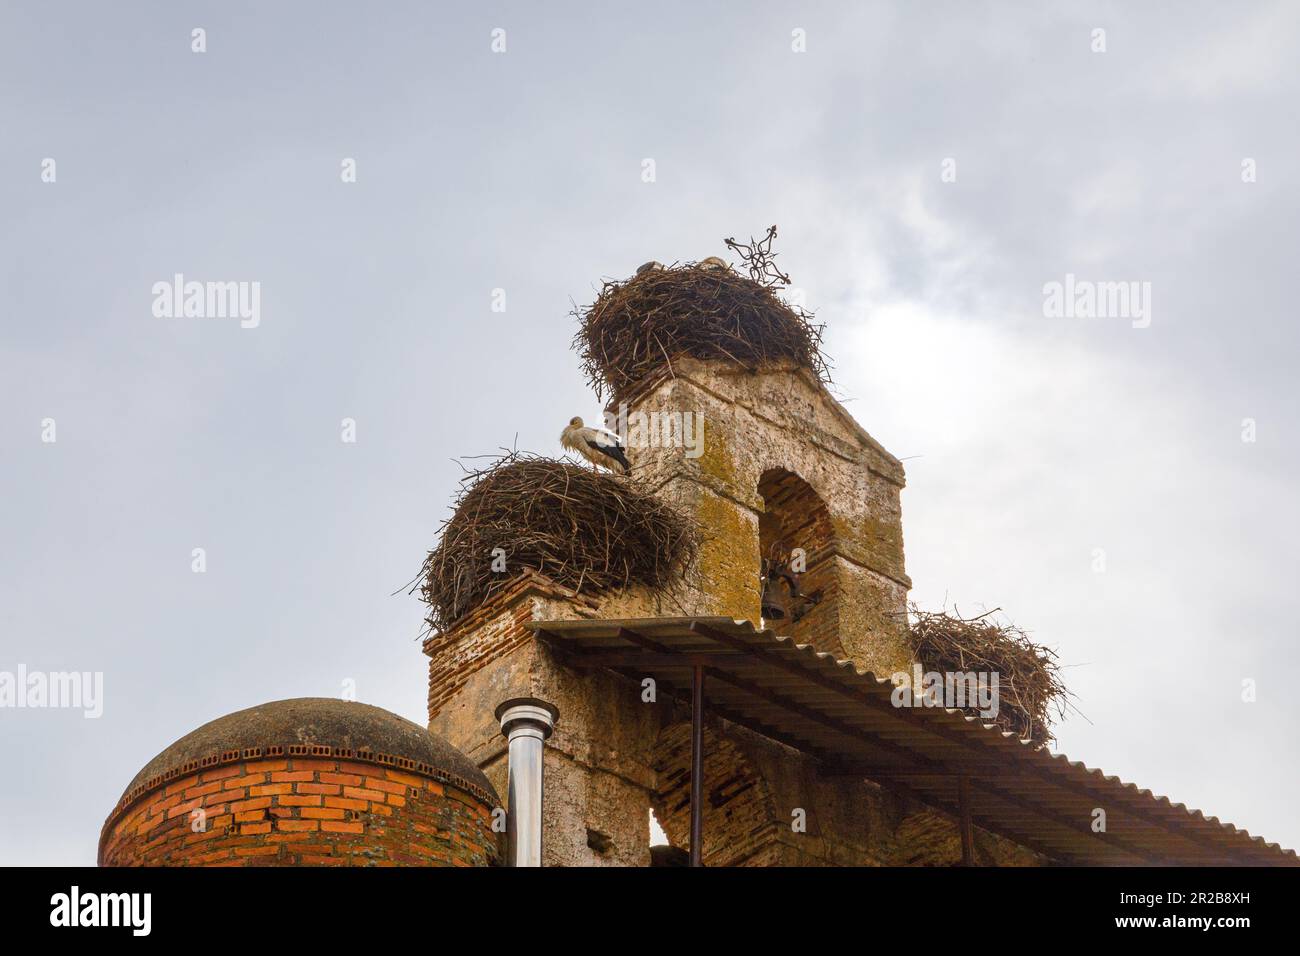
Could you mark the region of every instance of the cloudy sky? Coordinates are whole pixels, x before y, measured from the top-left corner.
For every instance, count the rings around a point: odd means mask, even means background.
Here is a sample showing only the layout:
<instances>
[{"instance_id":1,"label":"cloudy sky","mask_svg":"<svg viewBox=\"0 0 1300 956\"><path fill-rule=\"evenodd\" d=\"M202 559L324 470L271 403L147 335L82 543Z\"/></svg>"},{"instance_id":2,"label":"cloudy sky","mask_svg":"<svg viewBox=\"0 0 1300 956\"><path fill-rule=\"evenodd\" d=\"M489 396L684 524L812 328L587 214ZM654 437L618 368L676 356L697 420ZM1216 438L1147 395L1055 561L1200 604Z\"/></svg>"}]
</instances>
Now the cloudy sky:
<instances>
[{"instance_id":1,"label":"cloudy sky","mask_svg":"<svg viewBox=\"0 0 1300 956\"><path fill-rule=\"evenodd\" d=\"M0 863L93 863L100 826L133 773L165 745L206 720L263 701L343 690L422 722L427 671L417 643L423 608L401 589L416 573L462 472L453 459L510 445L550 454L568 417L599 412L570 349L572 305L643 262L726 254L720 238L780 226L779 259L825 325L838 394L862 424L907 464L903 525L915 601L969 612L997 606L1059 653L1081 712L1058 728L1062 752L1293 847L1299 845L1295 683L1298 543L1294 255L1300 244L1297 105L1300 8L1293 4L768 3L532 4L157 3L7 4L0 10L0 251L0 670L103 672L103 717L66 710L0 709ZM260 283L260 321L156 317L152 285L173 277ZM1149 320L1045 316L1043 286L1066 279L1150 283ZM356 420L356 443L341 442L342 419Z\"/></svg>"}]
</instances>

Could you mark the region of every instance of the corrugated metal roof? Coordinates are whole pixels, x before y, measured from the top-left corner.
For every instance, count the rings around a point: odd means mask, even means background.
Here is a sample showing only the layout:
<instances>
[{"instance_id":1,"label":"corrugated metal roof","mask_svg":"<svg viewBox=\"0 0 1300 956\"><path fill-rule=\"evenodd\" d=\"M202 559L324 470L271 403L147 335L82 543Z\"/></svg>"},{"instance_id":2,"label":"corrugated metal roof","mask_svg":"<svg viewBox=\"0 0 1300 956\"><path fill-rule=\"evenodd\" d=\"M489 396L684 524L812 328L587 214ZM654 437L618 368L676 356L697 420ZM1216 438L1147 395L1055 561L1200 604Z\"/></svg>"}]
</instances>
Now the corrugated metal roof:
<instances>
[{"instance_id":1,"label":"corrugated metal roof","mask_svg":"<svg viewBox=\"0 0 1300 956\"><path fill-rule=\"evenodd\" d=\"M955 816L959 776L971 781L971 810L973 823L1064 863L1087 865L1300 865L1296 853L1161 796L1014 737L958 710L895 707L890 698L895 685L811 647L726 617L533 621L538 637L585 664L606 667L640 678L650 676L676 690L689 690L693 665L704 666L706 705L713 713L818 758L825 773L870 779ZM1106 832L1092 832L1095 807L1106 810Z\"/></svg>"}]
</instances>

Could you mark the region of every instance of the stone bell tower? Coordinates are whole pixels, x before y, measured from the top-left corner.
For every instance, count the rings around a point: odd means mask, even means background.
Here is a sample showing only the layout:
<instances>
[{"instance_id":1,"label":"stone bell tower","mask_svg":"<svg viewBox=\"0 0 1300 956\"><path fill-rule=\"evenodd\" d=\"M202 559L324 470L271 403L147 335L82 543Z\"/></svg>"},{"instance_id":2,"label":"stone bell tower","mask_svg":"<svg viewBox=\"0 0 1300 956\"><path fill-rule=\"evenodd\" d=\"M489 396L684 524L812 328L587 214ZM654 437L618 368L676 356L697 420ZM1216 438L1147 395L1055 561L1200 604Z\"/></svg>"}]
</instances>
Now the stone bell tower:
<instances>
[{"instance_id":1,"label":"stone bell tower","mask_svg":"<svg viewBox=\"0 0 1300 956\"><path fill-rule=\"evenodd\" d=\"M904 469L832 398L807 362L772 360L748 363L698 355L682 344L669 361L647 369L642 348L607 412L607 421L624 431L636 484L694 520L702 538L697 556L680 585L659 591L638 585L600 592L570 588L524 567L489 597L424 642L429 661L429 727L474 759L500 793L507 792L507 744L495 715L503 700L544 700L558 714L544 743L543 860L545 865L650 865L649 818L652 809L675 847L684 848L690 707L683 711L679 695L647 696L640 682L575 658L544 639L547 622L593 619L625 621L688 616L724 616L759 624L764 617L763 559L780 556L798 573L798 599L788 587L780 611L770 602L764 623L778 633L885 676L910 666L904 612L910 583L904 570L900 504ZM824 777L811 757L723 719L712 719L705 730L703 862L707 865L889 863L897 852L893 836L904 813L888 794L857 781ZM779 321L798 322L764 288L725 269L712 273L695 266L647 272L602 294L643 293L666 300L622 299L613 321L644 334L644 318L675 304L678 324L717 322L681 305L678 294L736 294L738 307L782 312ZM807 830L796 834L789 824L796 809L808 819Z\"/></svg>"},{"instance_id":2,"label":"stone bell tower","mask_svg":"<svg viewBox=\"0 0 1300 956\"><path fill-rule=\"evenodd\" d=\"M904 612L910 581L904 570L900 498L905 478L901 464L857 424L810 371L791 363L752 372L726 361L685 358L674 362L671 371L622 398L606 415L628 425L634 470L660 494L696 517L705 533L688 612L726 615L759 623L762 585L759 570L764 558L793 552L803 572L799 590L813 597L766 624L774 630L884 676L910 667ZM678 434L699 439L699 447L679 447Z\"/></svg>"}]
</instances>

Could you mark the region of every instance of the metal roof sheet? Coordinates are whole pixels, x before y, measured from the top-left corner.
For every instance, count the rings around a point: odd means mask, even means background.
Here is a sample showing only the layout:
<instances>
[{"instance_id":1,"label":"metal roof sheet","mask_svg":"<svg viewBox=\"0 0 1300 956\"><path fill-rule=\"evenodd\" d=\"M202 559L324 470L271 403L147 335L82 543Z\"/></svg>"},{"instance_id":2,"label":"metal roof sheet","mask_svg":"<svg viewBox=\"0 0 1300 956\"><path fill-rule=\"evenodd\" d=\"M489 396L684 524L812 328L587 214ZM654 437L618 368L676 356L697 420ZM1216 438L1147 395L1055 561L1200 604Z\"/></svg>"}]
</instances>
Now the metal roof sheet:
<instances>
[{"instance_id":1,"label":"metal roof sheet","mask_svg":"<svg viewBox=\"0 0 1300 956\"><path fill-rule=\"evenodd\" d=\"M674 691L689 690L693 665L704 666L706 707L716 714L819 759L824 773L869 779L944 811L956 815L958 778L970 779L972 822L1061 862L1088 865L1300 865L1296 853L1212 817L1018 738L955 709L895 707L890 698L895 685L813 648L724 616L614 620L536 621L531 624L540 639L589 666L607 667L637 677L651 676ZM1106 810L1106 832L1092 832L1093 810Z\"/></svg>"}]
</instances>

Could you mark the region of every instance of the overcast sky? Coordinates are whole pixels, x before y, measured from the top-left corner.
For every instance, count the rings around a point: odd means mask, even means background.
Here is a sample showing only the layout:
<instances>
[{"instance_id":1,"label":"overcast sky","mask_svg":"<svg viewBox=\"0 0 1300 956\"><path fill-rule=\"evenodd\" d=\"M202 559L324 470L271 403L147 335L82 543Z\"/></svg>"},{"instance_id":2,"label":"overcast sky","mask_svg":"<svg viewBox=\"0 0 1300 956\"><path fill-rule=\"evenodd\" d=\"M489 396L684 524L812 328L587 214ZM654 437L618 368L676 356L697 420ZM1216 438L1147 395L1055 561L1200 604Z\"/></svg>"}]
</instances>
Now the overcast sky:
<instances>
[{"instance_id":1,"label":"overcast sky","mask_svg":"<svg viewBox=\"0 0 1300 956\"><path fill-rule=\"evenodd\" d=\"M133 774L164 746L208 719L267 700L343 691L423 723L427 670L418 643L423 607L399 589L416 574L462 472L452 459L510 445L554 455L566 420L600 412L570 350L571 304L644 262L727 254L720 239L780 225L779 260L825 324L838 394L864 427L907 464L903 527L915 601L969 612L997 606L1059 653L1082 714L1058 727L1061 752L1292 847L1299 846L1295 621L1300 620L1295 282L1300 14L1297 4L770 3L540 4L161 3L5 4L0 10L0 505L0 670L103 672L104 714L0 708L0 863L93 863L100 826ZM154 316L152 286L174 276L261 283L260 322ZM1044 284L1080 280L1150 282L1149 320L1044 316ZM356 419L356 443L340 441L342 419ZM193 28L206 29L206 53L191 52ZM493 28L505 29L505 53L491 51ZM506 312L492 312L493 289L506 290Z\"/></svg>"}]
</instances>

